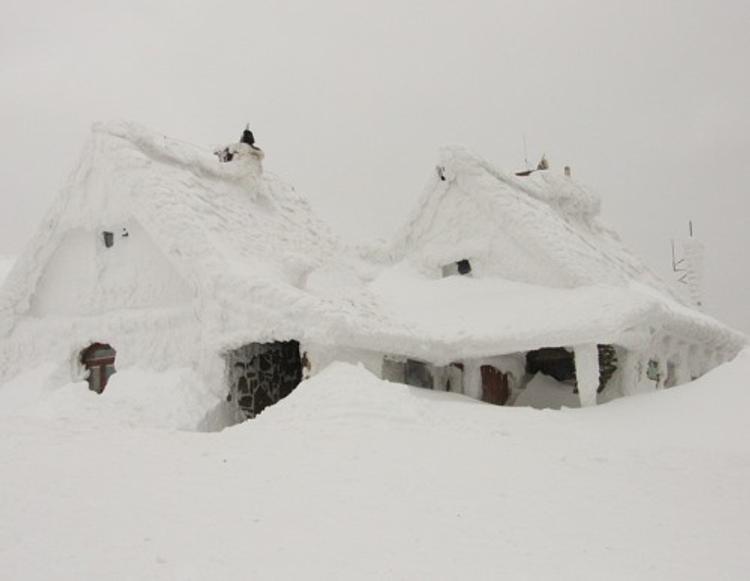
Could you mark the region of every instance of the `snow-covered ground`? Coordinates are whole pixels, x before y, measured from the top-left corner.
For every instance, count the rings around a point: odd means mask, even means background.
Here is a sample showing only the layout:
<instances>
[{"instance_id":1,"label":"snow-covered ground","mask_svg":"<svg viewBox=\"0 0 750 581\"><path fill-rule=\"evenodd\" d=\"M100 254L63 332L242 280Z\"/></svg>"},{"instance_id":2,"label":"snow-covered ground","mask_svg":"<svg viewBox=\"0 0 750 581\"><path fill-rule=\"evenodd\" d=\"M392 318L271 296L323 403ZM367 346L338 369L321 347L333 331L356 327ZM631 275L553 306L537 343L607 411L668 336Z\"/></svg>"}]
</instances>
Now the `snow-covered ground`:
<instances>
[{"instance_id":1,"label":"snow-covered ground","mask_svg":"<svg viewBox=\"0 0 750 581\"><path fill-rule=\"evenodd\" d=\"M255 420L215 434L127 427L72 413L63 394L38 394L42 403L0 418L0 568L2 579L178 579L182 581L204 579L748 579L750 573L750 421L750 351L693 383L670 390L625 399L594 408L556 412L491 406L467 398L382 382L361 368L336 363ZM0 389L0 407L18 395L6 388ZM39 405L48 411L30 414Z\"/></svg>"}]
</instances>

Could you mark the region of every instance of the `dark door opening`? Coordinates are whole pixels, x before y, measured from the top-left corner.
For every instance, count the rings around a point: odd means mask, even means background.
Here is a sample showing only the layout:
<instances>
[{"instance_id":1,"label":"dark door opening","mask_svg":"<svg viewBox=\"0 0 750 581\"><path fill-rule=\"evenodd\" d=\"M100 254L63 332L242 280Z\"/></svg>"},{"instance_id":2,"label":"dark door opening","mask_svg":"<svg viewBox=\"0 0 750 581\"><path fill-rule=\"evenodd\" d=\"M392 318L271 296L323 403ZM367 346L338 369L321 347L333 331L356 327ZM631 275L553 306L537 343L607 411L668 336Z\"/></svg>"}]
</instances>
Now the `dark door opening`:
<instances>
[{"instance_id":1,"label":"dark door opening","mask_svg":"<svg viewBox=\"0 0 750 581\"><path fill-rule=\"evenodd\" d=\"M574 356L572 352L564 348L543 348L537 350L528 352L526 358L526 371L530 374L535 374L539 372L552 377L560 382L569 382L574 383L576 378Z\"/></svg>"},{"instance_id":2,"label":"dark door opening","mask_svg":"<svg viewBox=\"0 0 750 581\"><path fill-rule=\"evenodd\" d=\"M87 380L89 385L89 389L97 393L101 394L105 389L109 379L116 371L114 364L115 362L116 352L109 344L94 343L82 352L80 357L81 363L89 372Z\"/></svg>"},{"instance_id":3,"label":"dark door opening","mask_svg":"<svg viewBox=\"0 0 750 581\"><path fill-rule=\"evenodd\" d=\"M483 391L481 400L498 405L505 405L508 401L510 397L510 390L509 386L508 375L489 365L481 366L482 387Z\"/></svg>"},{"instance_id":4,"label":"dark door opening","mask_svg":"<svg viewBox=\"0 0 750 581\"><path fill-rule=\"evenodd\" d=\"M227 356L230 386L229 400L233 402L246 418L253 418L270 405L274 404L291 393L302 380L302 361L299 344L296 340L287 342L259 343L249 344L231 352Z\"/></svg>"}]
</instances>

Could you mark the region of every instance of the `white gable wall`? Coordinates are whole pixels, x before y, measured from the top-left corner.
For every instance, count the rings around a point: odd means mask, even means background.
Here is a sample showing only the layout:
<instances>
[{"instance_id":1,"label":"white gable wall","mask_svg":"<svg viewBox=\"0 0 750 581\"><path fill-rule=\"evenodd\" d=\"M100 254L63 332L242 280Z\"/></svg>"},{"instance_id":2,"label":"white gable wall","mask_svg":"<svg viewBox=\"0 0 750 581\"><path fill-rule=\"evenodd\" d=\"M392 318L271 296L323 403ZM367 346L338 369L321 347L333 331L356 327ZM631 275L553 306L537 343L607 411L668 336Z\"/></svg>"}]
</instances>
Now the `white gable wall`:
<instances>
[{"instance_id":1,"label":"white gable wall","mask_svg":"<svg viewBox=\"0 0 750 581\"><path fill-rule=\"evenodd\" d=\"M501 276L506 279L548 286L566 286L569 282L564 271L557 266L542 250L523 243L517 232L517 217L511 213L499 214L494 208L484 207L482 198L472 192L474 184L460 182L447 185L435 183L436 187L444 187L448 190L433 207L424 210L411 226L410 247L409 253L426 267L439 273L442 266L463 259L470 259L475 274Z\"/></svg>"},{"instance_id":2,"label":"white gable wall","mask_svg":"<svg viewBox=\"0 0 750 581\"><path fill-rule=\"evenodd\" d=\"M66 234L44 269L31 300L30 315L37 317L48 315L85 316L123 309L136 309L180 306L188 303L192 297L191 290L156 246L146 231L136 222L131 222L106 228L114 233L114 245L109 249L104 244L102 230L73 229Z\"/></svg>"}]
</instances>

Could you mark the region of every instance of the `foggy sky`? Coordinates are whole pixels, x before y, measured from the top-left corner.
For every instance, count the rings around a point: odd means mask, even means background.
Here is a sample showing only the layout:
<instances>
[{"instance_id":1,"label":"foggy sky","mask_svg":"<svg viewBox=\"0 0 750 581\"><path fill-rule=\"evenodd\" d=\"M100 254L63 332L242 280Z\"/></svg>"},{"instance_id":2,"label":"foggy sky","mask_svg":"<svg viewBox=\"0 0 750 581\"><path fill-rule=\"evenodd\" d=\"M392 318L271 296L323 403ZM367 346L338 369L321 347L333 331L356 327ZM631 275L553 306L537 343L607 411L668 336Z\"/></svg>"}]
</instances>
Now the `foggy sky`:
<instances>
[{"instance_id":1,"label":"foggy sky","mask_svg":"<svg viewBox=\"0 0 750 581\"><path fill-rule=\"evenodd\" d=\"M750 141L748 59L750 55L750 4L741 1L553 2L357 0L303 2L207 1L93 1L41 2L0 0L0 254L18 254L73 167L93 121L128 118L166 134L207 148L236 139L248 120L266 154L266 167L309 196L316 211L347 238L389 237L410 212L434 166L436 150L443 144L462 143L506 170L522 167L524 135L532 163L545 152L554 169L569 163L576 178L593 187L603 197L603 217L634 251L662 275L670 274L670 237L686 234L689 218L708 248L707 310L732 325L750 332L750 269L745 255L750 247Z\"/></svg>"}]
</instances>

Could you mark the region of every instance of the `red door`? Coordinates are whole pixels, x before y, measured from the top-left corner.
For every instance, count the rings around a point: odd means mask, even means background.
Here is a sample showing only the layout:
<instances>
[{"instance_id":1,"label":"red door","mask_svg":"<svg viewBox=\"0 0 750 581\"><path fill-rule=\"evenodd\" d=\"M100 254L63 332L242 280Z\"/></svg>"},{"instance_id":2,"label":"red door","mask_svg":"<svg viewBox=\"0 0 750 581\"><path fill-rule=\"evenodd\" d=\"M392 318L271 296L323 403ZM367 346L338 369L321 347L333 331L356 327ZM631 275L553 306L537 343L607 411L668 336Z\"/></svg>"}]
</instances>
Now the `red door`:
<instances>
[{"instance_id":1,"label":"red door","mask_svg":"<svg viewBox=\"0 0 750 581\"><path fill-rule=\"evenodd\" d=\"M481 367L482 384L483 390L482 400L486 402L504 406L510 398L510 391L509 387L508 376L489 364Z\"/></svg>"}]
</instances>

